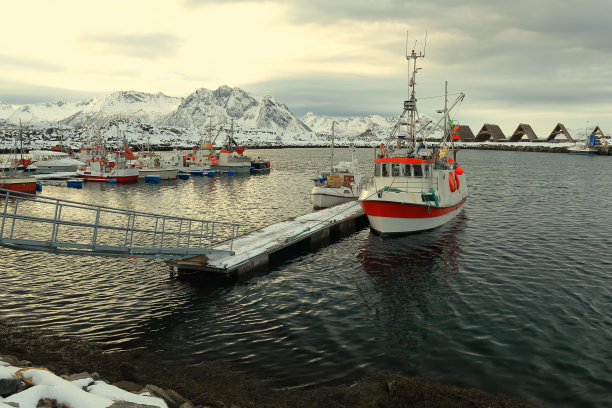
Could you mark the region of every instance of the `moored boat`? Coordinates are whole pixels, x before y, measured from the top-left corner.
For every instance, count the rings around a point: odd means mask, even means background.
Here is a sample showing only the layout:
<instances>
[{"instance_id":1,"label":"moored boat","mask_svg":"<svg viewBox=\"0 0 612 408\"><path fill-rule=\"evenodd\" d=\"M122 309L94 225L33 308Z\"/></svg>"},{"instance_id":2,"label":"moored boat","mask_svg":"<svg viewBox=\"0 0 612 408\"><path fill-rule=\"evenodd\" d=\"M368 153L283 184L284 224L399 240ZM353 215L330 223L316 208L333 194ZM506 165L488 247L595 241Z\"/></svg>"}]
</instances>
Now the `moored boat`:
<instances>
[{"instance_id":1,"label":"moored boat","mask_svg":"<svg viewBox=\"0 0 612 408\"><path fill-rule=\"evenodd\" d=\"M332 123L331 158L331 166L330 171L320 173L317 178L313 179L314 185L310 194L310 199L315 209L320 209L327 208L344 203L355 200L359 197L362 185L362 178L361 174L357 172L357 162L354 156L354 147L351 145L352 153L352 160L349 162L344 161L334 165L334 140L335 136L334 123Z\"/></svg>"},{"instance_id":2,"label":"moored boat","mask_svg":"<svg viewBox=\"0 0 612 408\"><path fill-rule=\"evenodd\" d=\"M367 216L372 230L376 233L383 235L404 234L433 229L442 225L449 221L459 213L468 196L467 180L463 169L456 161L456 152L454 141L460 138L452 132L457 130L448 116L450 110L463 99L464 94L460 94L453 104L447 108L446 96L443 115L427 134L417 132L416 116L415 77L417 72L416 59L424 57L424 52L416 54L414 50L406 56L408 61L413 60L412 78L408 81L412 89L410 99L404 102L404 109L387 142L376 149L374 164L374 175L369 181L368 187L363 190L358 200ZM444 119L444 133L439 142L431 149L426 149L424 145L426 139ZM403 125L407 125L405 134L399 134Z\"/></svg>"},{"instance_id":3,"label":"moored boat","mask_svg":"<svg viewBox=\"0 0 612 408\"><path fill-rule=\"evenodd\" d=\"M0 189L10 190L20 192L34 194L36 193L36 187L37 183L35 177L15 176L8 176L0 175Z\"/></svg>"},{"instance_id":4,"label":"moored boat","mask_svg":"<svg viewBox=\"0 0 612 408\"><path fill-rule=\"evenodd\" d=\"M133 164L128 164L126 160L133 160L136 158L126 144L122 150L113 152L107 157L104 149L100 150L96 148L90 151L99 153L93 155L91 159L87 159L86 164L77 170L77 176L90 181L98 181L100 182L112 180L121 183L138 181L139 169Z\"/></svg>"},{"instance_id":5,"label":"moored boat","mask_svg":"<svg viewBox=\"0 0 612 408\"><path fill-rule=\"evenodd\" d=\"M39 150L32 150L28 153L31 155L33 164L41 174L59 172L74 172L85 164L84 162L73 158L66 152L51 150L53 151Z\"/></svg>"},{"instance_id":6,"label":"moored boat","mask_svg":"<svg viewBox=\"0 0 612 408\"><path fill-rule=\"evenodd\" d=\"M211 169L217 172L236 174L244 174L253 173L252 160L247 156L243 154L247 147L243 146L239 146L233 137L233 120L231 126L223 146L220 151L216 155L216 161L211 164ZM266 161L266 167L269 168L269 161Z\"/></svg>"}]
</instances>

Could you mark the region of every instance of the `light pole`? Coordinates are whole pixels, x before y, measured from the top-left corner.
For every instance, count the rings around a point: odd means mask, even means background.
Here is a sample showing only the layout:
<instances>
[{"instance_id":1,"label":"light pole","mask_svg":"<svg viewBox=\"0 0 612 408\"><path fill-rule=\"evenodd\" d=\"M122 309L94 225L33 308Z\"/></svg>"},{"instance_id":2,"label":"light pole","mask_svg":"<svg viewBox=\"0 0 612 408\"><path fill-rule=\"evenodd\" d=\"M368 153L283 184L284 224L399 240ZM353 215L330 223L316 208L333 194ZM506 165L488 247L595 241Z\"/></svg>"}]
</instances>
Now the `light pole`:
<instances>
[{"instance_id":1,"label":"light pole","mask_svg":"<svg viewBox=\"0 0 612 408\"><path fill-rule=\"evenodd\" d=\"M588 144L588 130L589 120L587 120L587 124L585 130L585 139L587 142Z\"/></svg>"}]
</instances>

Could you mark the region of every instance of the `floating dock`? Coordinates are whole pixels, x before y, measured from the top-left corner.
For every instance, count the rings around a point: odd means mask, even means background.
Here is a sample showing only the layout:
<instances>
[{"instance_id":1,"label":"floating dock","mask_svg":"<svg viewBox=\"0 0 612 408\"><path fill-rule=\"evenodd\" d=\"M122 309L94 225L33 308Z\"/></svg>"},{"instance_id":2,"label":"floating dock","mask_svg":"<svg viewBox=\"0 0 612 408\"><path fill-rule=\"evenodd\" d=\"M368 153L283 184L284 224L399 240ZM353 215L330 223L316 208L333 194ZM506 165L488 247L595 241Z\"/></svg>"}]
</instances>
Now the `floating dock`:
<instances>
[{"instance_id":1,"label":"floating dock","mask_svg":"<svg viewBox=\"0 0 612 408\"><path fill-rule=\"evenodd\" d=\"M170 260L166 263L179 271L206 272L227 276L234 275L240 275L252 271L266 269L274 257L289 249L303 248L313 250L329 244L331 240L346 236L367 225L367 218L357 201L351 202L314 212L285 221L234 238L232 250L234 254L226 253L217 253L194 256L178 260ZM223 243L214 247L215 250L224 251L229 250L229 244Z\"/></svg>"}]
</instances>

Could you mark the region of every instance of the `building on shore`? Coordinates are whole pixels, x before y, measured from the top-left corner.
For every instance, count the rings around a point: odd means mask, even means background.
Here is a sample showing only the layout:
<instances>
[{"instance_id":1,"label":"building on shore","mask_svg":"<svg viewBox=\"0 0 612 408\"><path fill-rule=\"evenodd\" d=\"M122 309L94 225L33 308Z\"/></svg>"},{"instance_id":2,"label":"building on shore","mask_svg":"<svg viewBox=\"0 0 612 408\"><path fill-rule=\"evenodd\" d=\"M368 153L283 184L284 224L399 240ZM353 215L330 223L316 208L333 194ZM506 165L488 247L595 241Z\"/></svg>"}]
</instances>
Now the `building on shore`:
<instances>
[{"instance_id":1,"label":"building on shore","mask_svg":"<svg viewBox=\"0 0 612 408\"><path fill-rule=\"evenodd\" d=\"M508 141L513 142L521 142L524 136L527 136L529 142L537 142L539 141L537 136L530 125L521 123L518 126Z\"/></svg>"},{"instance_id":2,"label":"building on shore","mask_svg":"<svg viewBox=\"0 0 612 408\"><path fill-rule=\"evenodd\" d=\"M492 140L496 142L503 142L508 141L506 137L499 126L494 124L484 124L480 131L478 133L475 138L475 142L482 142Z\"/></svg>"}]
</instances>

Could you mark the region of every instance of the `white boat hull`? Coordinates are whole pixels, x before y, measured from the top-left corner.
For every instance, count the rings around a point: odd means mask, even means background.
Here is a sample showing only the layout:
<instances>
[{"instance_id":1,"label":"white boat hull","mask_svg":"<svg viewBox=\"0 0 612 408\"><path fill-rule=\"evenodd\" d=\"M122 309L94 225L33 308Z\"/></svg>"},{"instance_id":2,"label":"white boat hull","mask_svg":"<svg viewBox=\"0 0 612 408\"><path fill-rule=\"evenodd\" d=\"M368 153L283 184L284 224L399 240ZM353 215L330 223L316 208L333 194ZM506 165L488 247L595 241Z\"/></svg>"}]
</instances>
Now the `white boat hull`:
<instances>
[{"instance_id":1,"label":"white boat hull","mask_svg":"<svg viewBox=\"0 0 612 408\"><path fill-rule=\"evenodd\" d=\"M406 207L398 211L397 203L379 203L384 210L386 204L393 205L394 209L386 213L398 216L387 216L368 214L368 219L372 230L381 235L406 234L430 230L439 227L453 219L461 210L465 201L464 200L453 206L445 208L422 206L418 206L410 204L399 204ZM362 207L368 207L364 205L362 201ZM371 207L368 211L372 212Z\"/></svg>"},{"instance_id":2,"label":"white boat hull","mask_svg":"<svg viewBox=\"0 0 612 408\"><path fill-rule=\"evenodd\" d=\"M322 187L314 186L311 192L310 199L314 207L318 209L327 208L355 200L358 198L359 194L348 188L338 188Z\"/></svg>"},{"instance_id":3,"label":"white boat hull","mask_svg":"<svg viewBox=\"0 0 612 408\"><path fill-rule=\"evenodd\" d=\"M173 180L177 178L179 172L178 168L154 169L144 168L140 168L139 173L139 179L143 179L147 176L160 176L160 180Z\"/></svg>"}]
</instances>

